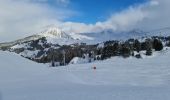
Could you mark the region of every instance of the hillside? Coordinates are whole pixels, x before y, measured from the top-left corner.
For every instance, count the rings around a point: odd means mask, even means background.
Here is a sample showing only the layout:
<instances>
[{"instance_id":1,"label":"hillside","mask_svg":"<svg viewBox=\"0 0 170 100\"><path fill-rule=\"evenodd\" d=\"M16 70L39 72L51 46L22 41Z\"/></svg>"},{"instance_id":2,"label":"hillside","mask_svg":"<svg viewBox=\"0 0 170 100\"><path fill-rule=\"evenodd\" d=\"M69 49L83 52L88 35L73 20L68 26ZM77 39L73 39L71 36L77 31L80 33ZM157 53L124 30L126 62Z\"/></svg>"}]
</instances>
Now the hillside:
<instances>
[{"instance_id":1,"label":"hillside","mask_svg":"<svg viewBox=\"0 0 170 100\"><path fill-rule=\"evenodd\" d=\"M67 65L71 63L73 64L78 62L80 63L84 62L85 63L90 63L90 62L108 59L108 58L117 56L126 58L129 57L142 58L143 55L152 56L152 53L156 51L160 51L164 48L166 47L170 47L170 36L168 35L162 36L164 35L151 35L151 33L146 33L142 31L138 30L134 30L127 32L115 33L114 31L110 30L106 30L102 32L96 33L67 33L63 31L55 26L50 26L39 32L31 36L11 42L4 43L0 43L0 50L14 52L30 60L34 61L38 63L42 63L51 64L51 66L58 66ZM166 29L162 29L156 30L152 34L163 32L164 33L168 33L169 28L164 28ZM72 61L76 59L80 59L82 61ZM125 37L125 38L121 40L118 40L122 37L120 36Z\"/></svg>"},{"instance_id":2,"label":"hillside","mask_svg":"<svg viewBox=\"0 0 170 100\"><path fill-rule=\"evenodd\" d=\"M139 60L134 58L130 58L124 59L120 57L116 57L100 62L95 62L87 64L81 64L71 65L63 67L51 68L46 66L42 64L38 64L21 57L13 53L5 52L0 51L0 80L1 78L0 87L0 100L62 100L107 100L124 100L126 97L126 100L169 100L170 98L169 94L170 90L170 80L169 82L170 74L170 61L169 63L170 49L154 53L155 56ZM95 71L92 67L97 66L97 68Z\"/></svg>"}]
</instances>

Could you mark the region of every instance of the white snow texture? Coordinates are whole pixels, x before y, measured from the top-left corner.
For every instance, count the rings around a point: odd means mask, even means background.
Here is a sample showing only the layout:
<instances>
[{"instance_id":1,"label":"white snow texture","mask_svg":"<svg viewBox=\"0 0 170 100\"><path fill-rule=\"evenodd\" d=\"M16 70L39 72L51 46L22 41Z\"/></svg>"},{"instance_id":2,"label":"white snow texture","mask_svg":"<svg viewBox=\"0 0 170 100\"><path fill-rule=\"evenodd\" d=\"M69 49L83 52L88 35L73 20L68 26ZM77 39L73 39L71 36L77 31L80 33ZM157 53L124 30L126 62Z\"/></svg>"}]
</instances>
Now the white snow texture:
<instances>
[{"instance_id":1,"label":"white snow texture","mask_svg":"<svg viewBox=\"0 0 170 100\"><path fill-rule=\"evenodd\" d=\"M120 57L115 57L104 61L85 64L80 64L70 65L62 67L56 67L52 68L42 64L38 64L21 57L13 53L5 52L0 51L0 100L170 100L170 64L169 60L170 54L170 50L165 50L160 52L156 52L154 57L149 58L139 59L133 58L129 58L125 59ZM96 65L96 70L92 69ZM74 59L77 61L78 57Z\"/></svg>"}]
</instances>

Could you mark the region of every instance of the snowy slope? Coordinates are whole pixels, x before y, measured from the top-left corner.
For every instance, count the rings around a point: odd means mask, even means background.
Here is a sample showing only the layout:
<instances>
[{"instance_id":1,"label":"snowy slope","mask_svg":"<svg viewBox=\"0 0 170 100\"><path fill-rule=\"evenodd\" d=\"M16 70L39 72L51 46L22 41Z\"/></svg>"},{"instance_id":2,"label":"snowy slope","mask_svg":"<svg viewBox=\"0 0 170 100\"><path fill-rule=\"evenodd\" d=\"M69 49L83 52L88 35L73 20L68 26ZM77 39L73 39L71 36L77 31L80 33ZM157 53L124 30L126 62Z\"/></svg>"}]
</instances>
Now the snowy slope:
<instances>
[{"instance_id":1,"label":"snowy slope","mask_svg":"<svg viewBox=\"0 0 170 100\"><path fill-rule=\"evenodd\" d=\"M38 64L21 57L13 53L5 52L0 51L0 100L169 100L170 98L170 79L170 64L169 60L170 54L170 50L165 50L161 52L156 52L155 55L151 58L140 59L130 58L125 59L116 57L105 61L100 62L96 62L88 64L81 64L71 65L63 67L51 68L46 65ZM98 68L95 70L91 69L94 65Z\"/></svg>"}]
</instances>

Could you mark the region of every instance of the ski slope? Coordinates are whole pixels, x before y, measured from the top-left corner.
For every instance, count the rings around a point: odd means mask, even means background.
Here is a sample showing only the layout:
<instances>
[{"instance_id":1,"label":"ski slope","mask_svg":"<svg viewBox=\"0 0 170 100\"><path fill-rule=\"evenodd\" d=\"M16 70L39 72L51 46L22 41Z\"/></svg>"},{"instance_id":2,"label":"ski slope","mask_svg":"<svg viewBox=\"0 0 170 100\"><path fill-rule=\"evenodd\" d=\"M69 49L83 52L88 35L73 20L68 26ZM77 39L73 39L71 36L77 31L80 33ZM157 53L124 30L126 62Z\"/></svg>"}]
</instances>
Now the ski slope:
<instances>
[{"instance_id":1,"label":"ski slope","mask_svg":"<svg viewBox=\"0 0 170 100\"><path fill-rule=\"evenodd\" d=\"M170 63L169 59L170 55L170 50L165 50L160 52L156 52L153 57L147 57L143 59L128 58L126 59L116 57L109 59L105 61L95 62L87 64L80 64L70 65L63 67L50 68L46 65L42 64L38 64L21 57L13 53L5 52L0 51L0 100L170 100ZM95 71L92 67L97 66L97 68Z\"/></svg>"}]
</instances>

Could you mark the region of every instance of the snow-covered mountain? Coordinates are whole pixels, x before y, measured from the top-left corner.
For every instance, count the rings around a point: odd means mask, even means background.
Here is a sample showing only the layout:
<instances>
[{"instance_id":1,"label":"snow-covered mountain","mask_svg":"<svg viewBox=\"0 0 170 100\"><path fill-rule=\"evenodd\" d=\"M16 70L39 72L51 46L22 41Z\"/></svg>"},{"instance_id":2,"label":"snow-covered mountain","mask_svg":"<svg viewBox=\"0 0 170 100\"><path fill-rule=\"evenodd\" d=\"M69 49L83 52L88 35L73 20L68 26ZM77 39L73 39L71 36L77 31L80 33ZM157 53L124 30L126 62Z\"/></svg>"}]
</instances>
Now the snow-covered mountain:
<instances>
[{"instance_id":1,"label":"snow-covered mountain","mask_svg":"<svg viewBox=\"0 0 170 100\"><path fill-rule=\"evenodd\" d=\"M126 40L130 38L136 38L138 39L142 37L153 36L169 36L170 34L170 29L169 27L153 30L152 30L148 32L143 31L138 29L135 29L130 31L116 32L112 30L103 30L102 32L84 33L72 33L74 32L67 33L65 32L61 29L56 26L52 25L46 27L42 29L41 30L41 31L36 33L31 36L29 36L25 38L10 42L6 43L0 43L0 47L5 46L10 46L26 42L31 41L37 40L41 38L46 38L48 43L54 44L65 45L73 44L77 43L81 43L94 44L99 43L110 40Z\"/></svg>"},{"instance_id":2,"label":"snow-covered mountain","mask_svg":"<svg viewBox=\"0 0 170 100\"><path fill-rule=\"evenodd\" d=\"M45 28L41 31L38 33L36 33L30 36L26 37L22 39L19 39L15 41L3 43L0 43L0 47L7 46L12 46L25 43L26 42L34 41L39 39L44 38L47 40L47 43L56 44L63 45L67 45L76 43L80 43L84 41L92 40L93 38L86 36L82 34L74 33L66 33L60 29L54 26L50 26L50 27Z\"/></svg>"},{"instance_id":3,"label":"snow-covered mountain","mask_svg":"<svg viewBox=\"0 0 170 100\"><path fill-rule=\"evenodd\" d=\"M46 38L48 43L63 45L67 45L77 43L81 43L94 44L99 43L110 40L125 40L131 38L138 38L142 37L146 35L146 32L136 29L137 30L132 30L127 32L127 31L120 32L116 32L112 30L103 30L102 32L86 33L75 33L71 32L67 33L60 29L56 26L51 25L51 26L46 27L40 31L40 32L33 35L20 40L17 40L17 42L23 42L27 41L36 40L40 38L44 37Z\"/></svg>"},{"instance_id":4,"label":"snow-covered mountain","mask_svg":"<svg viewBox=\"0 0 170 100\"><path fill-rule=\"evenodd\" d=\"M55 26L50 26L46 27L42 32L35 34L41 37L45 37L46 38L48 43L63 45L67 45L76 43L87 42L90 40L93 40L93 38L82 34L70 32L71 33L67 33Z\"/></svg>"},{"instance_id":5,"label":"snow-covered mountain","mask_svg":"<svg viewBox=\"0 0 170 100\"><path fill-rule=\"evenodd\" d=\"M126 40L130 38L140 38L146 35L146 32L136 29L135 30L127 31L116 32L112 30L105 30L101 32L91 33L80 33L83 35L93 38L93 40L86 43L92 43L90 44L95 43L99 43L104 41L113 40Z\"/></svg>"},{"instance_id":6,"label":"snow-covered mountain","mask_svg":"<svg viewBox=\"0 0 170 100\"><path fill-rule=\"evenodd\" d=\"M139 51L145 50L146 51L149 47L150 49L148 50L154 50L156 46L160 51L162 49L162 45L165 46L170 46L170 37L155 37L151 36L151 33L144 32L139 30L134 30L126 32L115 32L111 30L106 30L101 32L95 33L67 33L58 28L54 26L44 28L44 30L33 35L28 37L11 42L5 43L1 43L0 45L0 49L5 50L6 50L17 53L24 57L40 63L48 63L54 60L58 62L60 62L60 65L64 64L63 63L63 51L65 51L65 54L70 56L66 58L66 63L69 64L71 60L75 57L80 57L78 58L84 57L88 55L92 58L85 59L90 62L96 59L107 59L107 57L116 56L123 56L128 57L132 55L135 56L133 51L137 51L137 47ZM158 33L158 32L162 31L164 32L168 30L168 28L164 31L163 30L163 29L158 31L154 31ZM154 48L152 45L155 45L155 40L157 44ZM138 54L138 57L141 58L141 55ZM110 54L105 54L105 53L109 53ZM147 55L151 55L150 53ZM148 39L149 41L146 40ZM102 55L103 57L100 56Z\"/></svg>"},{"instance_id":7,"label":"snow-covered mountain","mask_svg":"<svg viewBox=\"0 0 170 100\"><path fill-rule=\"evenodd\" d=\"M102 32L90 33L80 33L83 35L93 38L93 40L89 42L93 43L97 43L110 40L126 40L130 38L134 38L139 39L142 37L146 37L159 36L170 36L170 27L165 27L167 28L163 28L147 31L143 31L139 29L135 29L128 31L122 31L116 32L112 30L103 30Z\"/></svg>"},{"instance_id":8,"label":"snow-covered mountain","mask_svg":"<svg viewBox=\"0 0 170 100\"><path fill-rule=\"evenodd\" d=\"M47 43L56 44L63 45L67 44L71 44L76 42L79 40L74 39L70 34L66 33L60 29L56 27L48 27L48 28L39 33L35 34L43 38L46 38L47 42Z\"/></svg>"},{"instance_id":9,"label":"snow-covered mountain","mask_svg":"<svg viewBox=\"0 0 170 100\"><path fill-rule=\"evenodd\" d=\"M163 28L152 30L148 32L146 32L146 34L151 36L155 35L160 36L170 36L170 27L166 27L164 28Z\"/></svg>"},{"instance_id":10,"label":"snow-covered mountain","mask_svg":"<svg viewBox=\"0 0 170 100\"><path fill-rule=\"evenodd\" d=\"M63 31L60 29L56 27L48 27L50 28L46 29L40 33L36 34L38 35L46 37L57 38L55 39L59 38L58 39L64 38L68 39L72 39L72 37L68 34L67 34Z\"/></svg>"}]
</instances>

